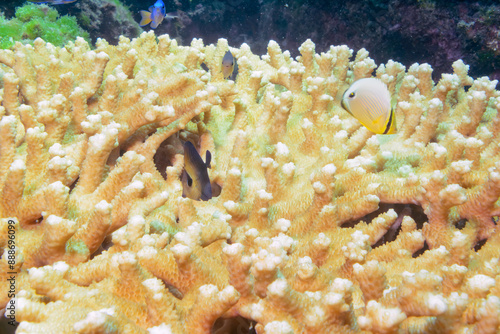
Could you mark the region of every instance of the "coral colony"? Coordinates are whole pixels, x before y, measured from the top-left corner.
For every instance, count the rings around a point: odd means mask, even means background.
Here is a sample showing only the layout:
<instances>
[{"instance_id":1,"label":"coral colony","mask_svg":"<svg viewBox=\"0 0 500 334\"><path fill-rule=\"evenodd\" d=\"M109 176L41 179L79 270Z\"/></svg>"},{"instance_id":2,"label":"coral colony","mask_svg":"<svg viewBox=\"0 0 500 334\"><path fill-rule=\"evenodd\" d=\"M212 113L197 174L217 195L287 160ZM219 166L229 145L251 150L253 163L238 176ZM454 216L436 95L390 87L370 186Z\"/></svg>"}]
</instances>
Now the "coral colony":
<instances>
[{"instance_id":1,"label":"coral colony","mask_svg":"<svg viewBox=\"0 0 500 334\"><path fill-rule=\"evenodd\" d=\"M99 39L94 50L80 37L62 49L37 38L32 46L17 42L12 50L0 50L0 76L4 81L0 93L0 206L1 288L0 303L8 318L20 322L16 333L230 333L226 328L246 327L246 333L498 333L500 318L500 231L496 227L500 189L500 95L490 79L468 77L468 67L460 60L453 64L454 73L443 75L437 83L431 79L432 67L417 63L407 69L393 60L377 66L364 49L354 54L347 46L332 46L326 53L316 54L312 41L303 42L297 61L272 40L264 57L254 55L247 44L231 49L224 38L210 46L195 38L189 46L180 46L167 35L144 33L133 41L122 36L117 47ZM394 107L397 134L375 135L340 106L343 92L355 81L373 74L388 87ZM201 201L182 196L183 143L190 141L202 157L211 152L209 175L214 197ZM224 79L220 63L229 49L239 65L236 81Z\"/></svg>"}]
</instances>

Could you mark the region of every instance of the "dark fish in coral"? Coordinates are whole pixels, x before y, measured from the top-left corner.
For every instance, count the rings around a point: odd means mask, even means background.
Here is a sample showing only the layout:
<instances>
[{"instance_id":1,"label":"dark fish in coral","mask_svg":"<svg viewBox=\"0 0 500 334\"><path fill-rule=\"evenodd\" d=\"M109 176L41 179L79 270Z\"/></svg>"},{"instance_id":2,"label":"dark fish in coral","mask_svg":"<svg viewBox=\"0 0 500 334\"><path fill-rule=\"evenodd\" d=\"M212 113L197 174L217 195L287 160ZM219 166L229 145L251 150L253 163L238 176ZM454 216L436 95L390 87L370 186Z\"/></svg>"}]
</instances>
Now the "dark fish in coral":
<instances>
[{"instance_id":1,"label":"dark fish in coral","mask_svg":"<svg viewBox=\"0 0 500 334\"><path fill-rule=\"evenodd\" d=\"M196 200L201 200L206 201L212 198L212 190L207 168L210 168L211 156L210 151L206 150L206 161L204 162L194 146L191 142L187 141L184 144L184 171L182 176L183 190L183 196Z\"/></svg>"},{"instance_id":2,"label":"dark fish in coral","mask_svg":"<svg viewBox=\"0 0 500 334\"><path fill-rule=\"evenodd\" d=\"M149 7L149 11L140 10L141 20L139 24L140 26L144 26L151 23L150 27L153 29L157 28L160 23L165 19L172 19L178 17L177 12L173 12L165 14L165 6L162 0L157 0L154 5Z\"/></svg>"},{"instance_id":3,"label":"dark fish in coral","mask_svg":"<svg viewBox=\"0 0 500 334\"><path fill-rule=\"evenodd\" d=\"M208 67L205 63L201 63L200 66L201 68L207 72L211 72L210 71Z\"/></svg>"},{"instance_id":4,"label":"dark fish in coral","mask_svg":"<svg viewBox=\"0 0 500 334\"><path fill-rule=\"evenodd\" d=\"M62 4L67 4L72 3L78 1L76 0L29 0L27 1L32 2L38 4L51 4L55 5Z\"/></svg>"},{"instance_id":5,"label":"dark fish in coral","mask_svg":"<svg viewBox=\"0 0 500 334\"><path fill-rule=\"evenodd\" d=\"M222 60L222 71L224 78L225 79L229 79L233 73L233 72L235 65L235 60L231 52L227 51L224 56Z\"/></svg>"},{"instance_id":6,"label":"dark fish in coral","mask_svg":"<svg viewBox=\"0 0 500 334\"><path fill-rule=\"evenodd\" d=\"M347 89L343 95L341 105L347 111L369 130L378 134L392 134L396 133L396 123L394 111L391 107L391 96L385 84L380 80L376 78L364 78L356 81Z\"/></svg>"}]
</instances>

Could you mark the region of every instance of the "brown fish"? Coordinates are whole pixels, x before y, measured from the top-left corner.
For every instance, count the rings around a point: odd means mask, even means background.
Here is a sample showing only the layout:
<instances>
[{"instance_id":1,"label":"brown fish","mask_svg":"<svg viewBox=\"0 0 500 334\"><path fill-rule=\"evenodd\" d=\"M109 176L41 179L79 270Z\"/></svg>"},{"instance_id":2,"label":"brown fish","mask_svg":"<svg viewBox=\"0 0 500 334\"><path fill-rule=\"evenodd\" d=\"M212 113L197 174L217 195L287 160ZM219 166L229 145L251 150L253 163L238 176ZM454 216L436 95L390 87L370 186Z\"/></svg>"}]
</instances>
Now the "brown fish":
<instances>
[{"instance_id":1,"label":"brown fish","mask_svg":"<svg viewBox=\"0 0 500 334\"><path fill-rule=\"evenodd\" d=\"M183 190L183 196L196 200L201 200L206 201L212 198L212 190L207 168L210 168L211 156L210 151L206 150L206 161L204 162L194 146L191 142L187 141L184 144L184 171L182 176Z\"/></svg>"}]
</instances>

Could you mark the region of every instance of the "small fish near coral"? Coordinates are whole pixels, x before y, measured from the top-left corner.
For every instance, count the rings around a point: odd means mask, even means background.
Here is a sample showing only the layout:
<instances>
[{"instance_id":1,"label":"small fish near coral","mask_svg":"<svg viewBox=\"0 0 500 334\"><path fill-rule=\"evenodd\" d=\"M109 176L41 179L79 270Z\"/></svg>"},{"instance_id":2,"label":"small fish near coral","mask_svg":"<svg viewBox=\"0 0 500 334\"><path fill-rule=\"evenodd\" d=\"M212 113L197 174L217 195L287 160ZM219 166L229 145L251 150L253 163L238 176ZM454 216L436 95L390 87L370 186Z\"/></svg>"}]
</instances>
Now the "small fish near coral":
<instances>
[{"instance_id":1,"label":"small fish near coral","mask_svg":"<svg viewBox=\"0 0 500 334\"><path fill-rule=\"evenodd\" d=\"M68 4L78 1L76 0L29 0L27 1L32 2L38 4L50 4L55 5L64 4Z\"/></svg>"},{"instance_id":2,"label":"small fish near coral","mask_svg":"<svg viewBox=\"0 0 500 334\"><path fill-rule=\"evenodd\" d=\"M165 18L168 19L172 19L178 17L177 12L165 13L165 6L162 0L157 0L154 5L149 7L149 11L141 10L140 12L141 16L141 20L139 24L140 26L144 26L151 23L150 27L153 29L157 28Z\"/></svg>"},{"instance_id":3,"label":"small fish near coral","mask_svg":"<svg viewBox=\"0 0 500 334\"><path fill-rule=\"evenodd\" d=\"M231 52L228 50L225 54L222 60L222 72L225 80L226 79L230 79L233 74L233 72L235 68L235 60Z\"/></svg>"},{"instance_id":4,"label":"small fish near coral","mask_svg":"<svg viewBox=\"0 0 500 334\"><path fill-rule=\"evenodd\" d=\"M196 200L206 201L212 198L212 190L207 168L210 168L211 156L210 151L206 150L206 161L204 162L194 146L191 142L187 141L184 144L184 171L182 175L183 193L183 197L187 197Z\"/></svg>"},{"instance_id":5,"label":"small fish near coral","mask_svg":"<svg viewBox=\"0 0 500 334\"><path fill-rule=\"evenodd\" d=\"M377 78L364 78L356 81L344 92L341 103L342 107L353 116L364 126L369 130L377 134L392 134L396 133L396 123L394 111L391 105L391 96L385 84Z\"/></svg>"}]
</instances>

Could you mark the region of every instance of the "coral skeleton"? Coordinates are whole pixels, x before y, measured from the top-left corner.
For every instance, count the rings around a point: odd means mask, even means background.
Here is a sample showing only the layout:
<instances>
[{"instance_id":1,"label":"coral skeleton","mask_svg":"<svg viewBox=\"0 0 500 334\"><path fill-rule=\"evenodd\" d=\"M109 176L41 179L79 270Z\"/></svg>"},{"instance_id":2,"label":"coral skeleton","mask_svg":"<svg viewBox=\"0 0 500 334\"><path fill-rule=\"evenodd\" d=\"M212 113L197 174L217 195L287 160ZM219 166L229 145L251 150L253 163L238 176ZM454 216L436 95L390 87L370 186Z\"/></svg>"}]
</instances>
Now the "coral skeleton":
<instances>
[{"instance_id":1,"label":"coral skeleton","mask_svg":"<svg viewBox=\"0 0 500 334\"><path fill-rule=\"evenodd\" d=\"M195 38L189 46L180 46L166 35L156 37L151 31L133 40L123 37L115 47L100 39L93 51L81 37L60 49L37 38L33 46L16 43L12 50L0 50L0 193L0 291L8 291L10 275L15 275L15 298L0 294L0 309L14 304L17 333L227 333L231 322L240 319L259 334L319 333L498 333L500 329L500 232L496 224L500 211L500 95L491 79L468 77L468 67L460 59L453 64L453 72L434 82L429 64L414 64L408 69L393 60L377 66L364 48L355 54L346 46L332 46L326 53L316 54L313 41L304 41L295 60L275 42L270 40L266 56L254 55L247 44L233 49L224 38L209 46ZM395 135L375 135L339 106L342 94L354 80L373 76L385 82L392 95L398 130ZM206 202L182 197L183 141L192 141L203 158L207 149L213 155L209 175L215 196ZM236 81L223 79L221 60L228 49L239 63Z\"/></svg>"}]
</instances>

